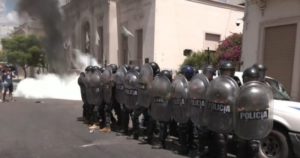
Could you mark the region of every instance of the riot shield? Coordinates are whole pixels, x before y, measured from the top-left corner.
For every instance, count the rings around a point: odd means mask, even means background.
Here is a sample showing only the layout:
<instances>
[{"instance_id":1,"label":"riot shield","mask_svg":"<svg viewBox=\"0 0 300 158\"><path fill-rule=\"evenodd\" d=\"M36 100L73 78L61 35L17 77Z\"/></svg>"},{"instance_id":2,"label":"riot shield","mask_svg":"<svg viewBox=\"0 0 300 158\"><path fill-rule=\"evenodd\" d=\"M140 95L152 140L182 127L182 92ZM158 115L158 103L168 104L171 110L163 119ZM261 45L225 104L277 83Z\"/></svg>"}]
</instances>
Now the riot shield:
<instances>
[{"instance_id":1,"label":"riot shield","mask_svg":"<svg viewBox=\"0 0 300 158\"><path fill-rule=\"evenodd\" d=\"M103 98L105 103L107 104L111 104L112 100L112 80L113 78L112 71L109 66L102 74L101 77L101 82L103 85Z\"/></svg>"},{"instance_id":2,"label":"riot shield","mask_svg":"<svg viewBox=\"0 0 300 158\"><path fill-rule=\"evenodd\" d=\"M86 93L86 98L87 104L92 105L94 105L94 95L92 85L91 81L92 83L92 75L94 75L90 72L87 72L89 73L86 73L85 81Z\"/></svg>"},{"instance_id":3,"label":"riot shield","mask_svg":"<svg viewBox=\"0 0 300 158\"><path fill-rule=\"evenodd\" d=\"M151 82L153 81L153 72L152 67L148 64L144 64L141 68L140 72L139 81L138 96L137 105L142 107L149 108L151 101L150 95L149 92L149 86L151 86Z\"/></svg>"},{"instance_id":4,"label":"riot shield","mask_svg":"<svg viewBox=\"0 0 300 158\"><path fill-rule=\"evenodd\" d=\"M80 87L81 97L84 104L89 104L87 103L86 92L86 78L85 78L86 76L84 72L81 72L79 77L78 79L78 83Z\"/></svg>"},{"instance_id":5,"label":"riot shield","mask_svg":"<svg viewBox=\"0 0 300 158\"><path fill-rule=\"evenodd\" d=\"M115 84L116 84L115 95L117 102L121 104L125 104L125 99L124 86L124 82L125 76L127 72L127 69L123 66L121 66L117 71L114 78Z\"/></svg>"},{"instance_id":6,"label":"riot shield","mask_svg":"<svg viewBox=\"0 0 300 158\"><path fill-rule=\"evenodd\" d=\"M91 84L93 96L93 105L97 105L98 106L102 105L103 101L103 89L102 89L100 76L101 76L100 72L94 72L91 77Z\"/></svg>"},{"instance_id":7,"label":"riot shield","mask_svg":"<svg viewBox=\"0 0 300 158\"><path fill-rule=\"evenodd\" d=\"M177 122L180 123L184 123L188 122L189 117L188 116L189 109L187 103L186 104L188 92L188 82L184 75L178 74L174 79L171 85L171 93L170 104L172 112L171 114L173 119Z\"/></svg>"},{"instance_id":8,"label":"riot shield","mask_svg":"<svg viewBox=\"0 0 300 158\"><path fill-rule=\"evenodd\" d=\"M227 76L221 76L211 81L209 85L206 93L207 103L207 107L204 111L208 113L207 114L208 126L209 129L215 132L222 133L227 133L232 132L233 128L233 112L235 104L236 99L238 94L239 88L236 82L231 78Z\"/></svg>"},{"instance_id":9,"label":"riot shield","mask_svg":"<svg viewBox=\"0 0 300 158\"><path fill-rule=\"evenodd\" d=\"M209 83L209 81L205 75L203 74L198 74L194 76L189 83L188 94L189 115L190 118L195 125L200 126L207 126L207 121L208 121L204 115L205 115L206 101L206 91L208 87Z\"/></svg>"},{"instance_id":10,"label":"riot shield","mask_svg":"<svg viewBox=\"0 0 300 158\"><path fill-rule=\"evenodd\" d=\"M245 84L241 87L238 98L237 97L236 106L234 112L235 133L242 139L251 140L258 140L263 138L267 136L271 132L273 125L273 94L271 89L264 83L256 81L252 81Z\"/></svg>"},{"instance_id":11,"label":"riot shield","mask_svg":"<svg viewBox=\"0 0 300 158\"><path fill-rule=\"evenodd\" d=\"M133 110L137 108L137 101L138 91L137 93L138 85L138 81L139 73L136 71L128 71L128 72L125 77L124 83L125 93L126 98L125 99L125 105L127 109Z\"/></svg>"},{"instance_id":12,"label":"riot shield","mask_svg":"<svg viewBox=\"0 0 300 158\"><path fill-rule=\"evenodd\" d=\"M170 80L166 77L161 75L159 75L155 77L151 85L150 93L152 102L150 110L151 115L154 120L159 121L169 121L171 118L171 108L169 105L169 101L171 90L171 84Z\"/></svg>"}]
</instances>

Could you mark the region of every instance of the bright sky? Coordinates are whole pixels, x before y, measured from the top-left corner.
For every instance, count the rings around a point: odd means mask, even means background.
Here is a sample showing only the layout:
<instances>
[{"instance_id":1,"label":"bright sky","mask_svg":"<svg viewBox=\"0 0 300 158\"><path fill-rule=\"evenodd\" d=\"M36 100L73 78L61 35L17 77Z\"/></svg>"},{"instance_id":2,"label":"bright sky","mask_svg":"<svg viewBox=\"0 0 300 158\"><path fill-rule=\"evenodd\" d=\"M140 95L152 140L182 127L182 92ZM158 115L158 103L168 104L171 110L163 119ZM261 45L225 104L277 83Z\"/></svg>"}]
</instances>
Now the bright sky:
<instances>
[{"instance_id":1,"label":"bright sky","mask_svg":"<svg viewBox=\"0 0 300 158\"><path fill-rule=\"evenodd\" d=\"M18 19L17 12L15 11L16 5L16 4L18 0L0 0L0 24L3 26L13 26L17 25L19 20Z\"/></svg>"}]
</instances>

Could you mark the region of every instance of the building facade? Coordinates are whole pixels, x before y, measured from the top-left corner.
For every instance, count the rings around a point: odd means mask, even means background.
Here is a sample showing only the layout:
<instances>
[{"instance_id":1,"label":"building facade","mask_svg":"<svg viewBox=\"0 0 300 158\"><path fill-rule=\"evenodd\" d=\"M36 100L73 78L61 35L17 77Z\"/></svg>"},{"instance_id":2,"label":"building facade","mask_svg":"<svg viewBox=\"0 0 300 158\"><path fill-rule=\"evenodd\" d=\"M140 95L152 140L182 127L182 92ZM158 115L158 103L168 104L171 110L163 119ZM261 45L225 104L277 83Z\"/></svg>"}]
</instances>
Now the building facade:
<instances>
[{"instance_id":1,"label":"building facade","mask_svg":"<svg viewBox=\"0 0 300 158\"><path fill-rule=\"evenodd\" d=\"M119 1L111 0L91 0L87 2L78 0L69 0L63 7L65 13L66 25L65 38L69 41L71 48L80 49L81 51L93 54L97 58L100 63L114 63L121 64L130 63L142 65L147 58L150 61L155 61L160 65L162 69L168 69L177 70L185 58L182 51L189 49L196 51L202 51L208 48L215 50L220 41L233 33L241 33L244 25L236 23L244 17L244 7L216 1L206 0L123 0Z\"/></svg>"},{"instance_id":2,"label":"building facade","mask_svg":"<svg viewBox=\"0 0 300 158\"><path fill-rule=\"evenodd\" d=\"M89 53L93 55L101 64L108 63L118 63L118 42L117 25L117 21L116 0L91 0L87 1L77 0L67 0L64 6L63 5L65 24L64 33L64 37L66 42L71 50L74 49L80 50L84 53Z\"/></svg>"},{"instance_id":3,"label":"building facade","mask_svg":"<svg viewBox=\"0 0 300 158\"><path fill-rule=\"evenodd\" d=\"M267 75L273 77L278 80L283 84L294 100L300 101L300 70L299 72L300 63L300 1L296 0L287 0L283 1L279 0L262 0L258 1L252 0L246 0L246 9L245 16L242 55L242 59L244 62L244 68L251 66L254 63L262 63L268 67Z\"/></svg>"}]
</instances>

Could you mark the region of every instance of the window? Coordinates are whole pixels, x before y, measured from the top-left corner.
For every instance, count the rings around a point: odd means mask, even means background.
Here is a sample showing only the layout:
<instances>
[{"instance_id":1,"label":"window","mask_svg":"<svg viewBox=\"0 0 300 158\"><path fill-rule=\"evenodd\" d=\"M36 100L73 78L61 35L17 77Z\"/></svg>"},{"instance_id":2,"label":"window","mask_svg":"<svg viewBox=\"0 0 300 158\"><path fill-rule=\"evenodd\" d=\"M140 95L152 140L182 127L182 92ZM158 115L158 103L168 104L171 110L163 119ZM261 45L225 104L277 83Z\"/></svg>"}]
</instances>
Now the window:
<instances>
[{"instance_id":1,"label":"window","mask_svg":"<svg viewBox=\"0 0 300 158\"><path fill-rule=\"evenodd\" d=\"M220 40L220 35L218 34L205 33L205 34L204 48L203 49L205 50L209 48L210 50L215 51L217 48L219 44Z\"/></svg>"}]
</instances>

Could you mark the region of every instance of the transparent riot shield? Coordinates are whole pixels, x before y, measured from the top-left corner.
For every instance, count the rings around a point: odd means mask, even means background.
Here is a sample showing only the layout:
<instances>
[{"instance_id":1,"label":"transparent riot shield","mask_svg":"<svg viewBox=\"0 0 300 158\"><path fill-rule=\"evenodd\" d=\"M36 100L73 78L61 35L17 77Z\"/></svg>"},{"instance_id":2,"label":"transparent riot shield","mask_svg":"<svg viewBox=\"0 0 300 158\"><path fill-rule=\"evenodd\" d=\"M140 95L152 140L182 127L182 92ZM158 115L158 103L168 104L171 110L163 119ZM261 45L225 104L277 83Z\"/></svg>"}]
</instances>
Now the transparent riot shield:
<instances>
[{"instance_id":1,"label":"transparent riot shield","mask_svg":"<svg viewBox=\"0 0 300 158\"><path fill-rule=\"evenodd\" d=\"M188 89L188 82L184 75L178 74L174 79L171 85L171 93L170 104L172 111L171 115L174 120L179 123L184 123L188 122L189 117L188 114L189 110L188 106L186 102L187 101Z\"/></svg>"},{"instance_id":2,"label":"transparent riot shield","mask_svg":"<svg viewBox=\"0 0 300 158\"><path fill-rule=\"evenodd\" d=\"M197 126L207 126L207 116L203 116L205 115L206 101L206 91L208 87L209 83L209 81L205 75L203 74L198 74L194 76L189 83L188 92L188 98L189 112L189 116L193 123Z\"/></svg>"},{"instance_id":3,"label":"transparent riot shield","mask_svg":"<svg viewBox=\"0 0 300 158\"><path fill-rule=\"evenodd\" d=\"M90 74L89 79L89 86L90 94L91 96L89 97L90 103L90 104L95 105L100 105L102 102L102 97L99 97L99 96L101 92L99 85L100 79L100 77L97 72L93 72L95 73Z\"/></svg>"},{"instance_id":4,"label":"transparent riot shield","mask_svg":"<svg viewBox=\"0 0 300 158\"><path fill-rule=\"evenodd\" d=\"M139 79L138 98L137 102L138 106L144 107L147 108L150 106L151 100L150 94L149 91L149 85L150 87L153 80L153 72L152 68L149 64L145 64L141 67Z\"/></svg>"},{"instance_id":5,"label":"transparent riot shield","mask_svg":"<svg viewBox=\"0 0 300 158\"><path fill-rule=\"evenodd\" d=\"M171 84L170 80L166 77L161 75L159 75L155 77L151 85L150 94L152 99L152 103L150 108L150 112L153 119L157 121L169 121L171 118L171 108L169 105L169 101L171 93Z\"/></svg>"},{"instance_id":6,"label":"transparent riot shield","mask_svg":"<svg viewBox=\"0 0 300 158\"><path fill-rule=\"evenodd\" d=\"M125 100L124 85L124 81L126 73L127 73L127 69L123 66L121 66L117 71L114 78L115 83L116 87L115 91L115 95L117 102L121 104L125 104Z\"/></svg>"},{"instance_id":7,"label":"transparent riot shield","mask_svg":"<svg viewBox=\"0 0 300 158\"><path fill-rule=\"evenodd\" d=\"M137 103L138 91L138 81L139 73L135 71L128 71L128 72L125 77L124 87L125 89L125 97L126 95L125 101L125 105L127 109L133 110L137 108Z\"/></svg>"},{"instance_id":8,"label":"transparent riot shield","mask_svg":"<svg viewBox=\"0 0 300 158\"><path fill-rule=\"evenodd\" d=\"M113 78L112 71L109 66L102 74L101 77L101 81L103 85L103 98L105 103L107 104L111 104L112 100L112 82Z\"/></svg>"},{"instance_id":9,"label":"transparent riot shield","mask_svg":"<svg viewBox=\"0 0 300 158\"><path fill-rule=\"evenodd\" d=\"M205 111L207 114L208 126L209 129L215 132L222 133L227 133L232 132L233 128L233 112L235 104L236 99L238 94L239 88L236 82L231 78L227 76L221 76L211 81L209 85L206 93L207 103L207 107Z\"/></svg>"},{"instance_id":10,"label":"transparent riot shield","mask_svg":"<svg viewBox=\"0 0 300 158\"><path fill-rule=\"evenodd\" d=\"M271 132L273 125L273 95L272 91L269 86L264 83L256 81L245 83L241 88L236 102L236 106L234 112L235 132L240 138L248 140L258 140L263 138L267 136Z\"/></svg>"}]
</instances>

